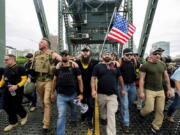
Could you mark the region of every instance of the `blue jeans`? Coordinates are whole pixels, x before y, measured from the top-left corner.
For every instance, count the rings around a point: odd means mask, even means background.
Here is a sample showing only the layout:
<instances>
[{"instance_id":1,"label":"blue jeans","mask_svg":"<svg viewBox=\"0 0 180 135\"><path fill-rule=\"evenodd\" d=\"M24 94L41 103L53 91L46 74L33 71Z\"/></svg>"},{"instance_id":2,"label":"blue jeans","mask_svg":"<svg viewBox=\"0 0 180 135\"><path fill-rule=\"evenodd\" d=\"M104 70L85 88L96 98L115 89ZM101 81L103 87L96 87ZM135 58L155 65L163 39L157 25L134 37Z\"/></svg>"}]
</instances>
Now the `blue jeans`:
<instances>
[{"instance_id":1,"label":"blue jeans","mask_svg":"<svg viewBox=\"0 0 180 135\"><path fill-rule=\"evenodd\" d=\"M132 84L125 84L126 95L125 96L121 96L120 94L121 108L121 113L123 121L124 126L129 126L129 106L135 101L137 96L135 83L130 83Z\"/></svg>"},{"instance_id":2,"label":"blue jeans","mask_svg":"<svg viewBox=\"0 0 180 135\"><path fill-rule=\"evenodd\" d=\"M168 115L169 117L173 115L173 113L177 110L175 109L180 108L180 98L176 92L175 95L173 102L168 109L167 113L167 117Z\"/></svg>"},{"instance_id":3,"label":"blue jeans","mask_svg":"<svg viewBox=\"0 0 180 135\"><path fill-rule=\"evenodd\" d=\"M65 130L66 120L67 108L69 104L71 108L71 117L72 121L77 121L77 111L76 107L77 108L75 104L73 103L73 99L77 98L76 97L76 94L75 94L71 96L67 96L63 94L58 94L57 97L57 104L58 114L57 129L57 135L65 135Z\"/></svg>"}]
</instances>

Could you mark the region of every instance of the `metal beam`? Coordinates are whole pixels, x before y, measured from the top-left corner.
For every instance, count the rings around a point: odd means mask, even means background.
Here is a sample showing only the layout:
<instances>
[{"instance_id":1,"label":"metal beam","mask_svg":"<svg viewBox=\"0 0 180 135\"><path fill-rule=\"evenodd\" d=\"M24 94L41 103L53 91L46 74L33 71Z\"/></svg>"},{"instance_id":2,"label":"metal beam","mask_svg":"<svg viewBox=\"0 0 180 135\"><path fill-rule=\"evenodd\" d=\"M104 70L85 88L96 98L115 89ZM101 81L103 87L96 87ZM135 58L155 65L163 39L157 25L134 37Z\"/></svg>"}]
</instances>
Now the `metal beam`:
<instances>
[{"instance_id":1,"label":"metal beam","mask_svg":"<svg viewBox=\"0 0 180 135\"><path fill-rule=\"evenodd\" d=\"M64 49L63 44L63 39L64 35L63 28L64 27L63 24L64 19L63 18L63 4L62 0L58 0L58 43L59 53Z\"/></svg>"},{"instance_id":2,"label":"metal beam","mask_svg":"<svg viewBox=\"0 0 180 135\"><path fill-rule=\"evenodd\" d=\"M128 0L128 21L133 24L133 1L132 0ZM128 48L131 48L133 51L133 36L128 42Z\"/></svg>"},{"instance_id":3,"label":"metal beam","mask_svg":"<svg viewBox=\"0 0 180 135\"><path fill-rule=\"evenodd\" d=\"M154 17L157 5L158 4L158 0L149 0L146 12L146 14L143 27L141 35L141 38L139 43L138 52L140 56L140 58L143 58L147 44L150 32Z\"/></svg>"},{"instance_id":4,"label":"metal beam","mask_svg":"<svg viewBox=\"0 0 180 135\"><path fill-rule=\"evenodd\" d=\"M36 11L39 22L39 23L43 37L45 37L49 39L50 41L50 38L48 26L46 18L43 4L42 0L33 0L34 2L34 4Z\"/></svg>"},{"instance_id":5,"label":"metal beam","mask_svg":"<svg viewBox=\"0 0 180 135\"><path fill-rule=\"evenodd\" d=\"M3 60L5 52L5 47L6 41L5 34L6 36L5 31L5 0L0 0L0 66L1 68L4 64L3 65Z\"/></svg>"}]
</instances>

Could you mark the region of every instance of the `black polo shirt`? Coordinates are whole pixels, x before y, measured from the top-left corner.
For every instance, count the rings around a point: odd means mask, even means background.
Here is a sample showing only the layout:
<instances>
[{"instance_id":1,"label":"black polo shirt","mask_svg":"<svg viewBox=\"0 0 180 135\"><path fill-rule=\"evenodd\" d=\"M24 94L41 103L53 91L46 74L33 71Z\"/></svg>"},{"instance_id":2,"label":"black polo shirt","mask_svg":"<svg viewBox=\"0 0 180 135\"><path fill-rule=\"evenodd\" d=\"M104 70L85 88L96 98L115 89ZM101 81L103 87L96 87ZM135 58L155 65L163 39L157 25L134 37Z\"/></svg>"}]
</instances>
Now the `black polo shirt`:
<instances>
[{"instance_id":1,"label":"black polo shirt","mask_svg":"<svg viewBox=\"0 0 180 135\"><path fill-rule=\"evenodd\" d=\"M6 86L8 82L9 83L12 85L16 85L21 81L21 77L24 76L26 76L25 68L21 66L17 65L15 65L11 67L6 67L4 71L4 75L6 84Z\"/></svg>"}]
</instances>

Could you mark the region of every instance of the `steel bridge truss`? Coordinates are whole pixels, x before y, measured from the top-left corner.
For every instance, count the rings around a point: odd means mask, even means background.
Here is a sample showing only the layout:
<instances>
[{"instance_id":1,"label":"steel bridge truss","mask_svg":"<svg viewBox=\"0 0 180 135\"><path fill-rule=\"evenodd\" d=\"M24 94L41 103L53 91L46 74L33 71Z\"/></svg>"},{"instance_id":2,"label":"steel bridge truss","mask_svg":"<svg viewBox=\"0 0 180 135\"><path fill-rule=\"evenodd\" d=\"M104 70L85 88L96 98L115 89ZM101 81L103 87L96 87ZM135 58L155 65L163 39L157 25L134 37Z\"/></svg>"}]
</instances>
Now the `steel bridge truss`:
<instances>
[{"instance_id":1,"label":"steel bridge truss","mask_svg":"<svg viewBox=\"0 0 180 135\"><path fill-rule=\"evenodd\" d=\"M59 0L58 3L58 26L59 26L58 30L59 51L63 50L65 46L64 38L63 37L67 38L66 39L67 46L71 54L75 54L73 53L80 49L78 48L85 44L88 45L102 45L102 44L107 33L106 33L112 16L113 10L116 6L119 12L123 12L124 17L125 17L131 22L133 22L132 0L95 0L97 1L91 0ZM111 46L105 46L107 50L108 49L109 49L117 51L117 43L113 41L107 39L106 44ZM129 40L129 47L133 49L133 40ZM127 6L122 6L123 2ZM100 47L98 48L95 49L100 49ZM64 31L64 27L65 25L65 29Z\"/></svg>"}]
</instances>

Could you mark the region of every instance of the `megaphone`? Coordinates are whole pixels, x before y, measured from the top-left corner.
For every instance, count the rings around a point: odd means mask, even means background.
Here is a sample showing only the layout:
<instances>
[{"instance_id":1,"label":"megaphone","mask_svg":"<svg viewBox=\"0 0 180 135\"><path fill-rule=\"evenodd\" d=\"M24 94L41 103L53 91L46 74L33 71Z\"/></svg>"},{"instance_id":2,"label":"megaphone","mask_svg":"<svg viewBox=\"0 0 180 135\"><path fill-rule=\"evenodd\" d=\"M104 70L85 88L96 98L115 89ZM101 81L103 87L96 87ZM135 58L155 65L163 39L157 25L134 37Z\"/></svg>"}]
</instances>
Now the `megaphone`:
<instances>
[{"instance_id":1,"label":"megaphone","mask_svg":"<svg viewBox=\"0 0 180 135\"><path fill-rule=\"evenodd\" d=\"M88 110L88 105L86 104L81 103L81 101L80 100L76 98L76 99L73 100L73 103L79 107L80 107L80 112L82 113L86 113Z\"/></svg>"}]
</instances>

